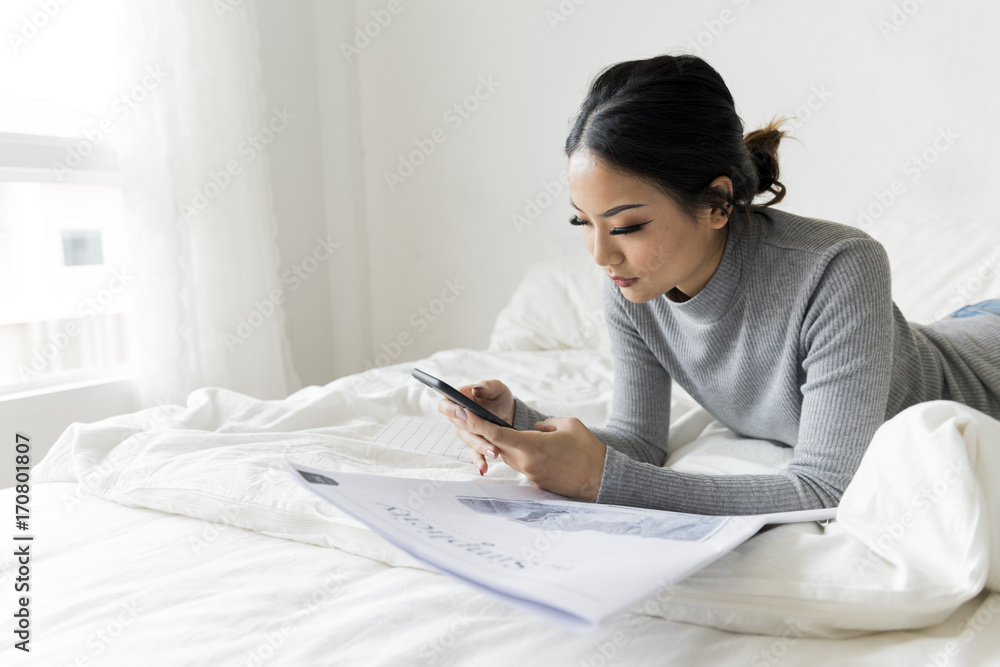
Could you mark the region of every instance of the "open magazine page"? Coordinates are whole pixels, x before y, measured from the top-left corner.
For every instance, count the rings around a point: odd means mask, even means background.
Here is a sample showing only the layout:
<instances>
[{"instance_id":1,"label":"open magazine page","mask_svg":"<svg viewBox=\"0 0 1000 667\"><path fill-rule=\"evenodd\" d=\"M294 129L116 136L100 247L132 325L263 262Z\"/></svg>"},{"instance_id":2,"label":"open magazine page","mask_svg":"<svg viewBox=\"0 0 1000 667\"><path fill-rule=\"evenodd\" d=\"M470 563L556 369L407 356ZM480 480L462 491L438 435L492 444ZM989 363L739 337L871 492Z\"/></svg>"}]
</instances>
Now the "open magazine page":
<instances>
[{"instance_id":1,"label":"open magazine page","mask_svg":"<svg viewBox=\"0 0 1000 667\"><path fill-rule=\"evenodd\" d=\"M643 599L661 586L675 583L747 540L765 523L833 519L836 509L785 513L778 515L728 516L697 515L576 501L531 486L417 479L370 474L331 472L286 462L286 466L298 482L416 558L522 608L526 608L581 633L597 628L601 620Z\"/></svg>"}]
</instances>

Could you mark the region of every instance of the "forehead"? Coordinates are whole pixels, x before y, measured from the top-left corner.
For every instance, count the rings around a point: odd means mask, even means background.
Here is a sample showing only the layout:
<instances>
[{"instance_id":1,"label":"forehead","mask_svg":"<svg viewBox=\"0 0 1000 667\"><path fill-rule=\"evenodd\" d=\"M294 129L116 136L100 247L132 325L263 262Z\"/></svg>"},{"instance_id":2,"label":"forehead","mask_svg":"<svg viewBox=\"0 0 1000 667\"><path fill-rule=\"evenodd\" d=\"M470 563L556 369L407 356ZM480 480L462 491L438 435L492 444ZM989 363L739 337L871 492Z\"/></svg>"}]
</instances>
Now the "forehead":
<instances>
[{"instance_id":1,"label":"forehead","mask_svg":"<svg viewBox=\"0 0 1000 667\"><path fill-rule=\"evenodd\" d=\"M647 183L633 176L613 169L597 156L585 149L580 149L570 156L567 172L568 182L573 203L582 210L587 210L591 207L602 211L616 204L636 202L656 198L659 192Z\"/></svg>"}]
</instances>

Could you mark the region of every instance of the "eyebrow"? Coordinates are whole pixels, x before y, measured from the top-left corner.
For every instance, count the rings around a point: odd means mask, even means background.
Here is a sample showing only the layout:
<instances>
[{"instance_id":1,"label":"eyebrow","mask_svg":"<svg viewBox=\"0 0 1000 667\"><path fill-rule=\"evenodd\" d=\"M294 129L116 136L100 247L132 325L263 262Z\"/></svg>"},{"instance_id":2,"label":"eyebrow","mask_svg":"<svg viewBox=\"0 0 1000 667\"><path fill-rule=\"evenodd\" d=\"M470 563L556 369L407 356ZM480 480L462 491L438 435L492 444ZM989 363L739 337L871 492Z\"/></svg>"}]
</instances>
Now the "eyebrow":
<instances>
[{"instance_id":1,"label":"eyebrow","mask_svg":"<svg viewBox=\"0 0 1000 667\"><path fill-rule=\"evenodd\" d=\"M616 206L599 215L599 217L607 218L615 215L625 210L642 207L646 204L621 204L623 205ZM571 205L578 211L582 211L571 199L570 200Z\"/></svg>"}]
</instances>

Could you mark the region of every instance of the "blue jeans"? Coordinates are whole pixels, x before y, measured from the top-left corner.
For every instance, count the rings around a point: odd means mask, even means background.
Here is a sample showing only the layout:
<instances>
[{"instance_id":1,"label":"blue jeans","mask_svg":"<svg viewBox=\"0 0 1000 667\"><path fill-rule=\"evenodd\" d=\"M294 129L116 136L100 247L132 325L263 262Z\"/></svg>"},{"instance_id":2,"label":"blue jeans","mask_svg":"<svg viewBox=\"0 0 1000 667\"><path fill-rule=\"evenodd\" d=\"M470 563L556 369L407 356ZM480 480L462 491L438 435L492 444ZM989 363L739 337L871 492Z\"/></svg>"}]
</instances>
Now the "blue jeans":
<instances>
[{"instance_id":1,"label":"blue jeans","mask_svg":"<svg viewBox=\"0 0 1000 667\"><path fill-rule=\"evenodd\" d=\"M1000 317L1000 299L995 299L981 302L960 308L953 313L948 316L960 318L986 313L994 314Z\"/></svg>"}]
</instances>

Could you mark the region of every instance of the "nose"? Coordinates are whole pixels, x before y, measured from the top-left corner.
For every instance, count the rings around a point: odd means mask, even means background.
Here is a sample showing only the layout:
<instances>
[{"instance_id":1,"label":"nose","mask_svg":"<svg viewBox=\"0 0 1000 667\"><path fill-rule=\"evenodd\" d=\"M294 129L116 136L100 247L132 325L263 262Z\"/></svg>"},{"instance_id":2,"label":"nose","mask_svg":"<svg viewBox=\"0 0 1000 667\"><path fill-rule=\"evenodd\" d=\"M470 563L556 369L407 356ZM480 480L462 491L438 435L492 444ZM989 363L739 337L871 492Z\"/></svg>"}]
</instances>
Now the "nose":
<instances>
[{"instance_id":1,"label":"nose","mask_svg":"<svg viewBox=\"0 0 1000 667\"><path fill-rule=\"evenodd\" d=\"M617 245L613 239L599 231L595 231L591 235L590 251L596 264L606 267L611 267L621 263L624 257L617 247Z\"/></svg>"}]
</instances>

